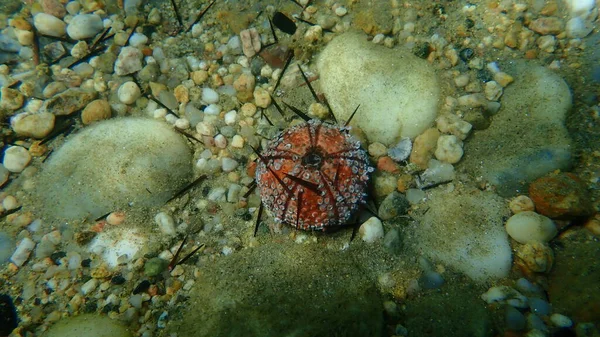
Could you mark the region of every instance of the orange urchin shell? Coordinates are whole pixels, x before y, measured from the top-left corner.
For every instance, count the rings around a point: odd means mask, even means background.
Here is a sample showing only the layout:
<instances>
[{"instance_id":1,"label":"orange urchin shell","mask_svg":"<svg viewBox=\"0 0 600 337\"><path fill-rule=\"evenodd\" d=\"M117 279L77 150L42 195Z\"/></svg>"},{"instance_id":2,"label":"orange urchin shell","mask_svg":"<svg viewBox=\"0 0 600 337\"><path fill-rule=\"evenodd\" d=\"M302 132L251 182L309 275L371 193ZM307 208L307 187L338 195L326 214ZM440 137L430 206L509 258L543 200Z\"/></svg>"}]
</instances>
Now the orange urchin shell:
<instances>
[{"instance_id":1,"label":"orange urchin shell","mask_svg":"<svg viewBox=\"0 0 600 337\"><path fill-rule=\"evenodd\" d=\"M366 153L361 147L360 142L350 135L348 127L341 127L316 120L310 121L291 127L269 142L268 147L260 154L260 158L256 171L256 180L263 204L270 212L277 222L285 223L302 230L325 230L329 227L345 225L351 216L365 200L369 174L373 171Z\"/></svg>"}]
</instances>

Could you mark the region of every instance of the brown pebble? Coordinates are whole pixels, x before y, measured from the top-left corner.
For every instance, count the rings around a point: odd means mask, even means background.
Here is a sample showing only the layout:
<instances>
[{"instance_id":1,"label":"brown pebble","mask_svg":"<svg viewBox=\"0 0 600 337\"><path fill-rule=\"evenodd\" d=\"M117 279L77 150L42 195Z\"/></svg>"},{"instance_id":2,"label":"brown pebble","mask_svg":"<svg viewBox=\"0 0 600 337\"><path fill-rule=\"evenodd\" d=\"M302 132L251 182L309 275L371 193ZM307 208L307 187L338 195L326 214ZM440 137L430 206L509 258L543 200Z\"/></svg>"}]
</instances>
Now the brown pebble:
<instances>
[{"instance_id":1,"label":"brown pebble","mask_svg":"<svg viewBox=\"0 0 600 337\"><path fill-rule=\"evenodd\" d=\"M415 139L410 157L410 162L415 164L424 169L426 169L429 161L432 157L435 149L437 145L437 141L440 135L439 131L435 128L430 128L415 138Z\"/></svg>"},{"instance_id":2,"label":"brown pebble","mask_svg":"<svg viewBox=\"0 0 600 337\"><path fill-rule=\"evenodd\" d=\"M111 109L109 103L105 100L101 99L97 99L89 103L84 109L81 115L82 120L83 124L88 125L96 121L107 119L111 117Z\"/></svg>"},{"instance_id":3,"label":"brown pebble","mask_svg":"<svg viewBox=\"0 0 600 337\"><path fill-rule=\"evenodd\" d=\"M41 0L41 4L42 8L46 14L49 14L62 19L66 14L66 10L64 6L60 1L56 0Z\"/></svg>"},{"instance_id":4,"label":"brown pebble","mask_svg":"<svg viewBox=\"0 0 600 337\"><path fill-rule=\"evenodd\" d=\"M563 30L564 26L562 21L556 17L542 17L532 21L529 25L529 28L534 31L542 35L546 35L550 34L555 35L560 34Z\"/></svg>"},{"instance_id":5,"label":"brown pebble","mask_svg":"<svg viewBox=\"0 0 600 337\"><path fill-rule=\"evenodd\" d=\"M32 28L31 24L23 18L21 17L16 17L18 18L14 18L11 22L11 26L18 29L30 31Z\"/></svg>"},{"instance_id":6,"label":"brown pebble","mask_svg":"<svg viewBox=\"0 0 600 337\"><path fill-rule=\"evenodd\" d=\"M99 266L91 270L91 271L90 275L94 278L98 279L102 279L107 278L111 276L111 272L109 271L107 265L103 264Z\"/></svg>"},{"instance_id":7,"label":"brown pebble","mask_svg":"<svg viewBox=\"0 0 600 337\"><path fill-rule=\"evenodd\" d=\"M560 172L558 173L553 173L535 180L529 187L529 195L535 205L537 212L548 217L553 218L569 219L574 217L587 216L592 213L592 208L590 196L585 185L575 174Z\"/></svg>"}]
</instances>

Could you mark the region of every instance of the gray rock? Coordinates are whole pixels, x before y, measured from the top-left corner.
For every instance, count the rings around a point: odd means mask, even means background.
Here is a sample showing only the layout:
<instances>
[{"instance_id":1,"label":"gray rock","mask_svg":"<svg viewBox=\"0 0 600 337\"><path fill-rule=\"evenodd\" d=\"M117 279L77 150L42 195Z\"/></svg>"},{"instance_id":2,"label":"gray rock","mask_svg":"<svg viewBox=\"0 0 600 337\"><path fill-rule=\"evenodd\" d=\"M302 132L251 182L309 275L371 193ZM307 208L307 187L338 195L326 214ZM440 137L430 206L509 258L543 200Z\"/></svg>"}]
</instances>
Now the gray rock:
<instances>
[{"instance_id":1,"label":"gray rock","mask_svg":"<svg viewBox=\"0 0 600 337\"><path fill-rule=\"evenodd\" d=\"M99 15L93 14L78 14L72 18L66 29L69 37L75 40L80 40L89 38L93 37L102 31L104 27L102 20Z\"/></svg>"},{"instance_id":2,"label":"gray rock","mask_svg":"<svg viewBox=\"0 0 600 337\"><path fill-rule=\"evenodd\" d=\"M465 144L465 154L458 168L477 177L482 177L496 187L498 194L507 197L525 191L528 183L556 169L566 170L571 164L571 141L564 123L566 115L571 106L571 94L568 86L564 80L550 70L524 62L517 62L513 67L507 67L506 72L516 75L515 82L505 88L502 100L502 107L487 129L474 132Z\"/></svg>"},{"instance_id":3,"label":"gray rock","mask_svg":"<svg viewBox=\"0 0 600 337\"><path fill-rule=\"evenodd\" d=\"M78 219L87 217L93 219L115 209L121 209L133 203L138 207L161 205L188 183L192 172L191 154L186 142L166 124L155 120L142 118L123 118L97 122L85 128L67 140L62 147L53 152L36 181L38 199L47 215L55 218Z\"/></svg>"},{"instance_id":4,"label":"gray rock","mask_svg":"<svg viewBox=\"0 0 600 337\"><path fill-rule=\"evenodd\" d=\"M185 310L185 314L171 322L167 328L169 333L175 332L180 336L264 336L381 336L383 331L383 304L375 285L365 275L345 252L325 249L316 245L299 245L292 242L278 243L272 242L256 248L247 249L216 260L205 266L194 287L190 291L190 304Z\"/></svg>"}]
</instances>

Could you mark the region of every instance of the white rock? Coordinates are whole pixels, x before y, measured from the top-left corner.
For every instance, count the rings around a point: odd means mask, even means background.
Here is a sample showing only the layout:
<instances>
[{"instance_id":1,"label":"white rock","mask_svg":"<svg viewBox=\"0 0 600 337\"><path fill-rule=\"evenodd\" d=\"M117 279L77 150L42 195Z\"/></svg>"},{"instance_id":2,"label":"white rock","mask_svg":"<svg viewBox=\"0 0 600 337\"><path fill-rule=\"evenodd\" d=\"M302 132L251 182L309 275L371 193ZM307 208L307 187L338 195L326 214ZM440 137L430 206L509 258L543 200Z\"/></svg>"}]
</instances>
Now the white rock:
<instances>
[{"instance_id":1,"label":"white rock","mask_svg":"<svg viewBox=\"0 0 600 337\"><path fill-rule=\"evenodd\" d=\"M118 97L120 101L125 104L133 104L141 95L140 89L136 83L132 81L129 81L124 83L119 87L118 92Z\"/></svg>"},{"instance_id":2,"label":"white rock","mask_svg":"<svg viewBox=\"0 0 600 337\"><path fill-rule=\"evenodd\" d=\"M404 137L394 146L388 149L387 153L394 161L399 162L406 160L410 156L412 148L412 143L409 137Z\"/></svg>"},{"instance_id":3,"label":"white rock","mask_svg":"<svg viewBox=\"0 0 600 337\"><path fill-rule=\"evenodd\" d=\"M360 107L350 125L359 126L371 142L378 142L388 145L398 141L403 137L414 138L430 126L437 114L440 86L433 67L425 61L408 52L397 49L389 49L383 46L370 43L365 35L351 32L336 36L320 55L318 62L321 86L338 120L345 121L360 103Z\"/></svg>"},{"instance_id":4,"label":"white rock","mask_svg":"<svg viewBox=\"0 0 600 337\"><path fill-rule=\"evenodd\" d=\"M93 278L89 280L81 286L81 293L84 295L86 295L90 293L95 290L98 284L98 283L97 279Z\"/></svg>"},{"instance_id":5,"label":"white rock","mask_svg":"<svg viewBox=\"0 0 600 337\"><path fill-rule=\"evenodd\" d=\"M579 16L571 19L567 22L565 29L569 38L584 38L592 32L594 27L593 23L586 20L583 17Z\"/></svg>"},{"instance_id":6,"label":"white rock","mask_svg":"<svg viewBox=\"0 0 600 337\"><path fill-rule=\"evenodd\" d=\"M227 125L234 125L236 121L237 115L237 111L233 110L231 110L224 115L224 120Z\"/></svg>"},{"instance_id":7,"label":"white rock","mask_svg":"<svg viewBox=\"0 0 600 337\"><path fill-rule=\"evenodd\" d=\"M217 115L221 112L221 108L219 105L215 104L210 104L204 109L204 113L210 115Z\"/></svg>"},{"instance_id":8,"label":"white rock","mask_svg":"<svg viewBox=\"0 0 600 337\"><path fill-rule=\"evenodd\" d=\"M454 180L455 174L454 167L448 163L444 163L434 159L431 159L428 163L428 167L421 175L421 183L425 186L448 181Z\"/></svg>"},{"instance_id":9,"label":"white rock","mask_svg":"<svg viewBox=\"0 0 600 337\"><path fill-rule=\"evenodd\" d=\"M10 259L14 264L20 267L26 262L30 254L34 248L36 244L30 238L25 237L21 241L13 254Z\"/></svg>"},{"instance_id":10,"label":"white rock","mask_svg":"<svg viewBox=\"0 0 600 337\"><path fill-rule=\"evenodd\" d=\"M21 172L29 163L31 159L31 155L29 154L28 150L20 146L11 146L5 150L3 162L4 167L11 172Z\"/></svg>"},{"instance_id":11,"label":"white rock","mask_svg":"<svg viewBox=\"0 0 600 337\"><path fill-rule=\"evenodd\" d=\"M135 32L130 38L129 41L130 46L135 47L139 47L145 45L148 41L148 37L143 34Z\"/></svg>"},{"instance_id":12,"label":"white rock","mask_svg":"<svg viewBox=\"0 0 600 337\"><path fill-rule=\"evenodd\" d=\"M489 81L485 83L485 85L484 92L487 99L491 101L497 101L501 96L503 92L503 87L499 85L496 81Z\"/></svg>"},{"instance_id":13,"label":"white rock","mask_svg":"<svg viewBox=\"0 0 600 337\"><path fill-rule=\"evenodd\" d=\"M217 134L214 138L215 146L222 149L226 148L228 142L227 141L226 137L221 134Z\"/></svg>"},{"instance_id":14,"label":"white rock","mask_svg":"<svg viewBox=\"0 0 600 337\"><path fill-rule=\"evenodd\" d=\"M525 243L538 241L546 243L552 239L557 234L557 230L556 226L552 220L540 214L530 211L526 211L515 214L506 221L506 230L510 237L520 243Z\"/></svg>"},{"instance_id":15,"label":"white rock","mask_svg":"<svg viewBox=\"0 0 600 337\"><path fill-rule=\"evenodd\" d=\"M476 93L472 94L469 94L458 97L458 103L460 106L464 106L469 108L484 107L487 105L487 101L485 95L480 93Z\"/></svg>"},{"instance_id":16,"label":"white rock","mask_svg":"<svg viewBox=\"0 0 600 337\"><path fill-rule=\"evenodd\" d=\"M208 104L213 104L218 102L219 100L219 94L214 90L210 88L203 88L202 91L202 101L203 101Z\"/></svg>"},{"instance_id":17,"label":"white rock","mask_svg":"<svg viewBox=\"0 0 600 337\"><path fill-rule=\"evenodd\" d=\"M577 16L586 14L593 9L595 5L595 1L593 0L565 0L565 2L569 8L572 16Z\"/></svg>"},{"instance_id":18,"label":"white rock","mask_svg":"<svg viewBox=\"0 0 600 337\"><path fill-rule=\"evenodd\" d=\"M250 28L240 32L240 37L242 45L242 49L245 56L249 58L253 56L260 51L261 47L261 43L260 36L256 28Z\"/></svg>"},{"instance_id":19,"label":"white rock","mask_svg":"<svg viewBox=\"0 0 600 337\"><path fill-rule=\"evenodd\" d=\"M231 142L231 146L235 148L243 148L245 142L243 137L239 135L234 135ZM1 187L1 183L0 185Z\"/></svg>"},{"instance_id":20,"label":"white rock","mask_svg":"<svg viewBox=\"0 0 600 337\"><path fill-rule=\"evenodd\" d=\"M376 217L371 217L360 226L359 231L359 235L364 242L372 243L384 237L384 232L382 222Z\"/></svg>"},{"instance_id":21,"label":"white rock","mask_svg":"<svg viewBox=\"0 0 600 337\"><path fill-rule=\"evenodd\" d=\"M104 27L102 20L99 15L93 14L78 14L73 17L68 25L66 29L69 37L75 40L80 40L89 38L93 37L102 31Z\"/></svg>"},{"instance_id":22,"label":"white rock","mask_svg":"<svg viewBox=\"0 0 600 337\"><path fill-rule=\"evenodd\" d=\"M141 51L137 48L128 46L129 47L123 47L120 52L114 66L114 71L116 75L121 76L130 74L138 71L142 69L142 61L143 55Z\"/></svg>"},{"instance_id":23,"label":"white rock","mask_svg":"<svg viewBox=\"0 0 600 337\"><path fill-rule=\"evenodd\" d=\"M2 202L2 207L6 210L8 211L16 208L20 205L19 204L17 200L14 196L10 195L8 196L6 196Z\"/></svg>"},{"instance_id":24,"label":"white rock","mask_svg":"<svg viewBox=\"0 0 600 337\"><path fill-rule=\"evenodd\" d=\"M441 161L452 164L459 162L462 157L464 152L462 146L462 141L453 135L441 135L438 139L436 148L435 153L436 158Z\"/></svg>"},{"instance_id":25,"label":"white rock","mask_svg":"<svg viewBox=\"0 0 600 337\"><path fill-rule=\"evenodd\" d=\"M341 17L347 14L347 10L344 6L340 6L335 9L335 14L340 17Z\"/></svg>"},{"instance_id":26,"label":"white rock","mask_svg":"<svg viewBox=\"0 0 600 337\"><path fill-rule=\"evenodd\" d=\"M38 32L44 35L47 35L55 37L61 37L65 35L66 25L63 21L56 17L52 15L44 13L39 13L34 16L34 25Z\"/></svg>"},{"instance_id":27,"label":"white rock","mask_svg":"<svg viewBox=\"0 0 600 337\"><path fill-rule=\"evenodd\" d=\"M174 219L168 214L164 212L159 212L155 217L155 221L159 227L160 231L164 234L171 236L175 235L176 234L175 223Z\"/></svg>"}]
</instances>

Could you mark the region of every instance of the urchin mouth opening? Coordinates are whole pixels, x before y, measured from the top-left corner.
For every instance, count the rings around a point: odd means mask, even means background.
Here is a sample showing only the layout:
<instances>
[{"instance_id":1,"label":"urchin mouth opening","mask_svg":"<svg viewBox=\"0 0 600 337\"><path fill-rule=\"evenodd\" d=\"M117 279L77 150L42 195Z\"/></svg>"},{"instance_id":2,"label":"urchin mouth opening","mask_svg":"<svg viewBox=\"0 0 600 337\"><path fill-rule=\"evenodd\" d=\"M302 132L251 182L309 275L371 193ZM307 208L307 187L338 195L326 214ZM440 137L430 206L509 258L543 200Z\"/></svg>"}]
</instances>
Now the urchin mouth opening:
<instances>
[{"instance_id":1,"label":"urchin mouth opening","mask_svg":"<svg viewBox=\"0 0 600 337\"><path fill-rule=\"evenodd\" d=\"M321 166L323 162L324 157L322 151L316 147L310 147L305 155L304 155L301 160L303 166L312 167L310 168L320 169Z\"/></svg>"}]
</instances>

